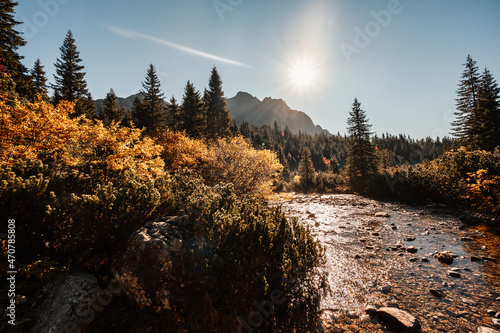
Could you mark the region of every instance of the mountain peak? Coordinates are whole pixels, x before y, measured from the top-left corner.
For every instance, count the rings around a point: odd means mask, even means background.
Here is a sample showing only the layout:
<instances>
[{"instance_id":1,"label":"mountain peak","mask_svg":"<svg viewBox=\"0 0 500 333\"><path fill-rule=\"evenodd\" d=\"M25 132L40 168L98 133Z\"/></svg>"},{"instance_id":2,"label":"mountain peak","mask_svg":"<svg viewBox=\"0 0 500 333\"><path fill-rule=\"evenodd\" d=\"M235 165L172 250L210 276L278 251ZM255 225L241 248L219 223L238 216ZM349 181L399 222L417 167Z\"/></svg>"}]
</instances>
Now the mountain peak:
<instances>
[{"instance_id":1,"label":"mountain peak","mask_svg":"<svg viewBox=\"0 0 500 333\"><path fill-rule=\"evenodd\" d=\"M310 134L331 134L327 131L322 129L321 126L314 124L309 116L302 111L292 110L282 98L274 99L270 97L266 97L262 101L248 93L239 91L235 97L227 99L227 105L230 110L230 115L238 124L245 122L256 126L269 125L273 125L275 121L283 130L287 125L291 132L297 134L300 132Z\"/></svg>"}]
</instances>

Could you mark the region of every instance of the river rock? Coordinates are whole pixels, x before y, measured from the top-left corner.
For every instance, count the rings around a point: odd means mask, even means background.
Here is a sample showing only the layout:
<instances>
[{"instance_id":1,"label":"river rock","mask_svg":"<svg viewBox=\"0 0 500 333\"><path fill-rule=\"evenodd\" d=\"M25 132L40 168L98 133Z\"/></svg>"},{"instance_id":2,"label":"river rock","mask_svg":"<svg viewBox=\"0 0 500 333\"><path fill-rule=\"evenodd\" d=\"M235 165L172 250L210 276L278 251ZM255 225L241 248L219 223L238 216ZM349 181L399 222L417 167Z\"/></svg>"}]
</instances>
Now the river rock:
<instances>
[{"instance_id":1,"label":"river rock","mask_svg":"<svg viewBox=\"0 0 500 333\"><path fill-rule=\"evenodd\" d=\"M449 265L453 263L454 257L451 251L444 251L443 252L439 252L434 256L441 262Z\"/></svg>"},{"instance_id":2,"label":"river rock","mask_svg":"<svg viewBox=\"0 0 500 333\"><path fill-rule=\"evenodd\" d=\"M406 251L410 253L415 253L419 250L414 246L410 246L406 248Z\"/></svg>"},{"instance_id":3,"label":"river rock","mask_svg":"<svg viewBox=\"0 0 500 333\"><path fill-rule=\"evenodd\" d=\"M396 308L390 307L383 307L377 310L377 314L382 322L383 322L392 329L401 331L405 331L409 333L418 332L420 329L420 324L418 320L413 316L407 312Z\"/></svg>"},{"instance_id":4,"label":"river rock","mask_svg":"<svg viewBox=\"0 0 500 333\"><path fill-rule=\"evenodd\" d=\"M423 262L429 262L429 259L426 257L422 257L421 260Z\"/></svg>"},{"instance_id":5,"label":"river rock","mask_svg":"<svg viewBox=\"0 0 500 333\"><path fill-rule=\"evenodd\" d=\"M390 215L386 212L377 212L376 214L375 212L375 217L390 217Z\"/></svg>"},{"instance_id":6,"label":"river rock","mask_svg":"<svg viewBox=\"0 0 500 333\"><path fill-rule=\"evenodd\" d=\"M443 297L444 295L445 294L441 291L437 289L430 289L429 292L434 296L440 298L438 297Z\"/></svg>"},{"instance_id":7,"label":"river rock","mask_svg":"<svg viewBox=\"0 0 500 333\"><path fill-rule=\"evenodd\" d=\"M35 297L35 305L39 299L40 303L33 312L34 326L31 332L74 332L86 327L91 321L98 307L97 303L97 299L101 289L98 285L97 280L93 275L82 273L75 273L64 275L45 286Z\"/></svg>"},{"instance_id":8,"label":"river rock","mask_svg":"<svg viewBox=\"0 0 500 333\"><path fill-rule=\"evenodd\" d=\"M413 241L417 238L414 236L407 236L405 239L405 241L411 242L409 241Z\"/></svg>"},{"instance_id":9,"label":"river rock","mask_svg":"<svg viewBox=\"0 0 500 333\"><path fill-rule=\"evenodd\" d=\"M477 333L500 333L500 332L496 330L485 326L482 326L477 329Z\"/></svg>"},{"instance_id":10,"label":"river rock","mask_svg":"<svg viewBox=\"0 0 500 333\"><path fill-rule=\"evenodd\" d=\"M455 271L450 271L452 270L448 271L448 275L451 277L460 278L461 276L461 274Z\"/></svg>"},{"instance_id":11,"label":"river rock","mask_svg":"<svg viewBox=\"0 0 500 333\"><path fill-rule=\"evenodd\" d=\"M369 305L365 307L365 313L371 316L378 314L377 313L377 309L376 307L372 305Z\"/></svg>"}]
</instances>

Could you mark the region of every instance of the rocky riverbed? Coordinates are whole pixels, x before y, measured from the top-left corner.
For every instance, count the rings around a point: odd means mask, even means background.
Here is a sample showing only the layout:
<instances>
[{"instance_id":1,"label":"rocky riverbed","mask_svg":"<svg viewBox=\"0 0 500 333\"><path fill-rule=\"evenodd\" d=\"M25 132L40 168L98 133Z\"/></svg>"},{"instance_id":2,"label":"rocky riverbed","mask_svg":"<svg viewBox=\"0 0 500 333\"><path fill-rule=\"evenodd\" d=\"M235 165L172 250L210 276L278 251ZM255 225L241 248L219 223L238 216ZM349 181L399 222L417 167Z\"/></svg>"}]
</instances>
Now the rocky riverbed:
<instances>
[{"instance_id":1,"label":"rocky riverbed","mask_svg":"<svg viewBox=\"0 0 500 333\"><path fill-rule=\"evenodd\" d=\"M365 313L366 306L387 306L403 309L419 320L423 332L478 332L478 327L485 326L498 329L500 324L500 235L485 224L464 225L455 212L443 207L415 207L372 200L353 195L312 195L296 194L282 197L279 201L287 215L297 217L300 221L309 226L313 236L325 247L326 262L321 269L327 276L329 290L322 300L323 326L318 328L318 332L391 332L375 318Z\"/></svg>"}]
</instances>

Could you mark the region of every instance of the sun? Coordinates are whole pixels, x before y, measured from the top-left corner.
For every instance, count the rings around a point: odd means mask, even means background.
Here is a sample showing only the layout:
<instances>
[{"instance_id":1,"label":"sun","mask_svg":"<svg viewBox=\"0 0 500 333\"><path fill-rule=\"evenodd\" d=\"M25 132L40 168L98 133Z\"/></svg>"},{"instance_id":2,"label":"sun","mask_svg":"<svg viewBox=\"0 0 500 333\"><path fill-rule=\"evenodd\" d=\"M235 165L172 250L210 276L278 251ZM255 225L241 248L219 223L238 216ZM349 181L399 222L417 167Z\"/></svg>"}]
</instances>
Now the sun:
<instances>
[{"instance_id":1,"label":"sun","mask_svg":"<svg viewBox=\"0 0 500 333\"><path fill-rule=\"evenodd\" d=\"M290 67L289 70L289 80L293 87L301 91L308 90L314 87L317 81L318 77L318 69L314 62L306 58L296 60Z\"/></svg>"}]
</instances>

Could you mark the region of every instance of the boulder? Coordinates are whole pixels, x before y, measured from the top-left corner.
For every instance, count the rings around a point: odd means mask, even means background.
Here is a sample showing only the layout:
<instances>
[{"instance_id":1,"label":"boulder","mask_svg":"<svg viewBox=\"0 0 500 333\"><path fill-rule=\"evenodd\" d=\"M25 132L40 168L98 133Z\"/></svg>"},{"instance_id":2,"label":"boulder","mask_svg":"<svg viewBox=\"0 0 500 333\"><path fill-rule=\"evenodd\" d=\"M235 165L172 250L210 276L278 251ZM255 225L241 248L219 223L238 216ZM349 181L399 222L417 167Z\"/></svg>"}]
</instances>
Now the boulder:
<instances>
[{"instance_id":1,"label":"boulder","mask_svg":"<svg viewBox=\"0 0 500 333\"><path fill-rule=\"evenodd\" d=\"M31 332L72 332L77 331L91 323L97 311L101 311L103 302L99 302L98 297L102 290L98 285L97 280L93 275L82 273L75 273L62 276L45 286L35 297L35 305L37 305L33 312L34 325Z\"/></svg>"},{"instance_id":2,"label":"boulder","mask_svg":"<svg viewBox=\"0 0 500 333\"><path fill-rule=\"evenodd\" d=\"M211 249L198 240L191 234L190 230L196 229L187 215L178 217L169 217L164 221L155 221L147 223L144 227L133 233L129 239L127 248L116 270L115 278L122 287L125 294L142 308L151 308L158 312L172 309L173 302L177 308L192 303L188 298L186 290L190 290L190 284L196 280L196 270L207 256L211 256Z\"/></svg>"},{"instance_id":3,"label":"boulder","mask_svg":"<svg viewBox=\"0 0 500 333\"><path fill-rule=\"evenodd\" d=\"M390 328L394 330L403 331L410 333L419 332L420 328L420 324L418 320L413 316L407 312L396 308L390 307L383 307L377 310L377 314L382 322L383 322Z\"/></svg>"},{"instance_id":4,"label":"boulder","mask_svg":"<svg viewBox=\"0 0 500 333\"><path fill-rule=\"evenodd\" d=\"M438 252L435 256L439 261L445 264L447 264L449 265L453 263L454 257L451 251L444 251L442 252Z\"/></svg>"}]
</instances>

